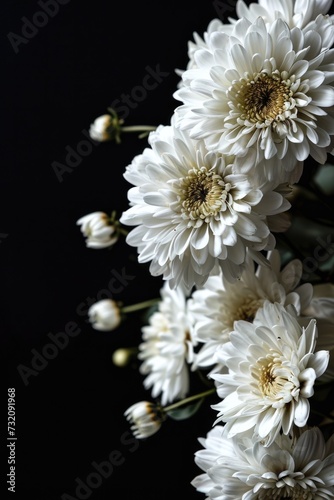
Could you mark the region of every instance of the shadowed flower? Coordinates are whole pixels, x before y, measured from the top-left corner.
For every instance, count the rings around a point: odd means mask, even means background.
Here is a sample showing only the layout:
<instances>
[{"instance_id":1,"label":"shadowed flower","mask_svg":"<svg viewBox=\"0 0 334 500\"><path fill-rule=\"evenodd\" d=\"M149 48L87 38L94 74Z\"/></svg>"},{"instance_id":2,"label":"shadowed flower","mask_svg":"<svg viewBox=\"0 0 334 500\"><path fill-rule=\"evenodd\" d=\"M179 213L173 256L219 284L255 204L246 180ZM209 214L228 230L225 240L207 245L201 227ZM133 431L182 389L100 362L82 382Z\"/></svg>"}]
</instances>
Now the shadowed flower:
<instances>
[{"instance_id":1,"label":"shadowed flower","mask_svg":"<svg viewBox=\"0 0 334 500\"><path fill-rule=\"evenodd\" d=\"M278 436L277 440L267 447L245 435L228 438L222 426L217 426L208 432L206 438L199 439L203 448L195 453L195 462L204 473L195 477L191 484L200 492L204 493L207 499L232 500L276 500L280 499L309 500L313 499L324 500L334 499L334 435L326 442L320 429L316 427L303 430L299 436Z\"/></svg>"},{"instance_id":2,"label":"shadowed flower","mask_svg":"<svg viewBox=\"0 0 334 500\"><path fill-rule=\"evenodd\" d=\"M179 288L171 290L166 282L161 290L162 299L159 303L158 308L149 318L149 324L142 328L142 341L139 346L138 359L142 361L139 372L145 376L144 385L146 389L152 389L152 398L160 396L162 405L185 397L189 390L189 366L193 359L193 346L190 335L190 325L187 313L187 304L184 292Z\"/></svg>"},{"instance_id":3,"label":"shadowed flower","mask_svg":"<svg viewBox=\"0 0 334 500\"><path fill-rule=\"evenodd\" d=\"M216 381L218 394L223 400L212 407L219 413L216 422L225 421L229 437L253 429L255 439L265 441L267 445L271 444L281 430L286 436L295 426L302 427L306 425L310 410L309 398L314 395L314 383L326 370L329 359L329 352L324 350L315 352L317 336L316 320L310 320L306 328L300 326L295 315L289 313L282 305L265 302L252 323L241 320L236 322L230 336L230 341L222 345L215 353L217 360L229 369L227 374L214 373L210 376Z\"/></svg>"}]
</instances>

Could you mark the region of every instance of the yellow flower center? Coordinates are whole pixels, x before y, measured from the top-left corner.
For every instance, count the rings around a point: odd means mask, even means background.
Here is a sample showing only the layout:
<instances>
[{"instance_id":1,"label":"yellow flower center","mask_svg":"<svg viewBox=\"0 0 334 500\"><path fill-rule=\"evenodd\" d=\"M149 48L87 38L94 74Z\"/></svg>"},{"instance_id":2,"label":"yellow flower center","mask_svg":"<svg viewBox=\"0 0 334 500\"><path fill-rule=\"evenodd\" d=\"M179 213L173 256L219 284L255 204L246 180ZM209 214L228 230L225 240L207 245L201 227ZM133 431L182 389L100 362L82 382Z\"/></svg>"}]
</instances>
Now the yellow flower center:
<instances>
[{"instance_id":1,"label":"yellow flower center","mask_svg":"<svg viewBox=\"0 0 334 500\"><path fill-rule=\"evenodd\" d=\"M275 120L282 120L286 111L290 109L294 106L293 93L290 87L292 82L288 81L282 80L279 74L275 74L259 73L251 78L247 77L241 79L233 85L229 92L241 114L241 119L256 123L268 124Z\"/></svg>"},{"instance_id":2,"label":"yellow flower center","mask_svg":"<svg viewBox=\"0 0 334 500\"><path fill-rule=\"evenodd\" d=\"M277 482L276 488L261 489L258 493L257 500L282 500L280 499L288 500L311 500L316 497L314 496L317 491L313 491L309 488L303 488L297 483L293 486L289 486L285 484L283 480Z\"/></svg>"},{"instance_id":3,"label":"yellow flower center","mask_svg":"<svg viewBox=\"0 0 334 500\"><path fill-rule=\"evenodd\" d=\"M268 397L274 400L281 400L284 396L286 404L290 398L296 395L296 390L298 393L299 385L298 380L293 375L291 368L283 365L279 355L275 353L271 353L264 357L258 359L256 364L253 368L253 374L258 382L258 386L264 397Z\"/></svg>"},{"instance_id":4,"label":"yellow flower center","mask_svg":"<svg viewBox=\"0 0 334 500\"><path fill-rule=\"evenodd\" d=\"M246 321L251 322L254 320L255 315L258 310L262 305L264 300L262 299L258 299L250 297L246 297L246 298L242 304L236 309L234 316L234 320L242 320Z\"/></svg>"},{"instance_id":5,"label":"yellow flower center","mask_svg":"<svg viewBox=\"0 0 334 500\"><path fill-rule=\"evenodd\" d=\"M226 209L226 202L229 196L229 192L231 188L230 184L224 182L221 176L209 170L205 166L200 169L193 169L189 171L187 176L183 178L180 187L180 194L181 210L183 216L192 220L203 219L208 222L208 218L217 214L221 211Z\"/></svg>"}]
</instances>

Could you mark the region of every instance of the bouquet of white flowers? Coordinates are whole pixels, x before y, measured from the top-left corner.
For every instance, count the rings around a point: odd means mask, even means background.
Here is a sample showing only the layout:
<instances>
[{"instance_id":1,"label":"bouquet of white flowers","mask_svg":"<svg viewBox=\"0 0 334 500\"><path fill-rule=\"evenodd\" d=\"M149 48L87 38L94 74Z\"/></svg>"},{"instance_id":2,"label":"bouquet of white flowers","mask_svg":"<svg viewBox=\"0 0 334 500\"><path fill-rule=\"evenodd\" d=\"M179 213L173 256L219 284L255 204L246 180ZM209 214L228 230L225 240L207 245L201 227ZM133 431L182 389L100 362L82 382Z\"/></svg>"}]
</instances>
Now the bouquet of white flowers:
<instances>
[{"instance_id":1,"label":"bouquet of white flowers","mask_svg":"<svg viewBox=\"0 0 334 500\"><path fill-rule=\"evenodd\" d=\"M248 5L242 0L236 1L237 18L213 19L202 36L195 32L193 41L188 41L188 66L175 71L181 78L174 94L176 105L169 124L128 126L115 106L96 119L89 130L92 140L122 144L124 132L137 132L148 141L146 147L124 169L124 179L129 183L128 202L120 218L97 211L77 220L89 248L102 249L124 242L137 249L139 265L147 264L150 275L164 279L159 297L136 304L122 304L110 298L95 302L88 311L92 327L103 332L117 329L126 314L146 310L139 344L132 349L118 348L112 358L121 367L135 356L149 396L146 401L135 401L124 413L136 438L145 439L157 432L167 419L190 419L211 395L215 395L216 403L208 407L214 418L206 437L198 437L201 447L193 457L201 472L191 483L208 498L221 500L281 498L334 499L334 286L333 282L334 242L333 210L334 168L329 162L334 145L334 15L330 14L332 0L262 0ZM194 376L202 385L202 390L192 394Z\"/></svg>"}]
</instances>

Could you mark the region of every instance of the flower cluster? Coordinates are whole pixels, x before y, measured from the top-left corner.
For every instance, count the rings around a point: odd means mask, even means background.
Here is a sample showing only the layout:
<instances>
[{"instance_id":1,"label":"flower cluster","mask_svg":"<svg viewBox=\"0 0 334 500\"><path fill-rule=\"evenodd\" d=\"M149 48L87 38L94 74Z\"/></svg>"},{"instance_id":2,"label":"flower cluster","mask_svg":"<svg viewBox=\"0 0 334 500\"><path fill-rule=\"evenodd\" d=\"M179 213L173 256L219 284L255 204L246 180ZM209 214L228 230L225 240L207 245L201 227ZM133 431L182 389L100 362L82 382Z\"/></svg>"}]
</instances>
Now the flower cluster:
<instances>
[{"instance_id":1,"label":"flower cluster","mask_svg":"<svg viewBox=\"0 0 334 500\"><path fill-rule=\"evenodd\" d=\"M112 246L124 235L126 244L137 249L138 264L147 264L150 275L163 280L159 298L127 306L109 299L92 304L88 317L96 331L116 330L125 315L143 309L150 311L141 329L141 339L128 356L136 356L144 385L153 400L133 403L125 412L135 436L142 440L156 433L168 418L184 419L193 416L209 395L216 400L209 407L212 417L212 428L200 442L203 448L196 453L195 462L203 472L192 480L193 486L208 498L221 500L283 498L334 499L334 420L316 407L318 391L334 395L334 285L331 280L331 271L313 278L305 274L302 253L295 255L298 245L285 236L296 223L295 210L300 204L300 191L303 181L328 162L334 143L334 17L330 13L332 0L262 0L247 5L243 0L236 2L236 18L212 20L203 36L194 33L194 41L188 41L188 63L186 69L175 71L181 77L173 96L177 103L169 123L156 126L125 127L113 110L97 119L90 128L94 140L119 142L122 132L141 131L148 144L124 169L124 178L129 183L128 202L118 221L102 212L88 214L77 221L89 247L101 249ZM203 392L191 395L191 379L197 373L203 382ZM120 365L127 365L126 349L114 354ZM322 426L329 423L329 432L325 433ZM325 224L333 227L331 217Z\"/></svg>"}]
</instances>

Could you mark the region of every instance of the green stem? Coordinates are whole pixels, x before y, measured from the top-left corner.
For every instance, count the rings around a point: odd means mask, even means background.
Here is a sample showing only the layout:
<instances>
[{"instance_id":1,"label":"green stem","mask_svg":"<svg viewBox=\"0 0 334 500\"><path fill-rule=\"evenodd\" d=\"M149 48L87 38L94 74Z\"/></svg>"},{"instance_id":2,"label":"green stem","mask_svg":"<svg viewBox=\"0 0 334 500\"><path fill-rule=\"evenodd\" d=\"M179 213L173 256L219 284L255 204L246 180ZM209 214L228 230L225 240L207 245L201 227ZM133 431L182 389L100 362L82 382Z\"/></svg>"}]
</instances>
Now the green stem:
<instances>
[{"instance_id":1,"label":"green stem","mask_svg":"<svg viewBox=\"0 0 334 500\"><path fill-rule=\"evenodd\" d=\"M110 225L114 225L117 229L118 232L126 236L129 232L129 231L124 228L119 221L119 220L116 219L116 214L117 216L116 210L114 210L109 218L109 221Z\"/></svg>"},{"instance_id":2,"label":"green stem","mask_svg":"<svg viewBox=\"0 0 334 500\"><path fill-rule=\"evenodd\" d=\"M121 127L121 132L133 132L152 131L156 130L157 127L155 126L141 125L137 126L129 126Z\"/></svg>"},{"instance_id":3,"label":"green stem","mask_svg":"<svg viewBox=\"0 0 334 500\"><path fill-rule=\"evenodd\" d=\"M175 403L163 408L164 411L167 412L174 409L191 402L197 399L200 399L216 392L216 387L211 389L203 392L189 397Z\"/></svg>"},{"instance_id":4,"label":"green stem","mask_svg":"<svg viewBox=\"0 0 334 500\"><path fill-rule=\"evenodd\" d=\"M151 306L156 304L156 303L160 302L161 299L157 298L155 299L153 299L145 301L140 303L127 306L121 308L121 310L123 313L127 313L136 311L142 309L147 308Z\"/></svg>"},{"instance_id":5,"label":"green stem","mask_svg":"<svg viewBox=\"0 0 334 500\"><path fill-rule=\"evenodd\" d=\"M125 236L127 236L129 232L130 231L125 230L124 228L118 227L118 229L117 229L119 233Z\"/></svg>"}]
</instances>

